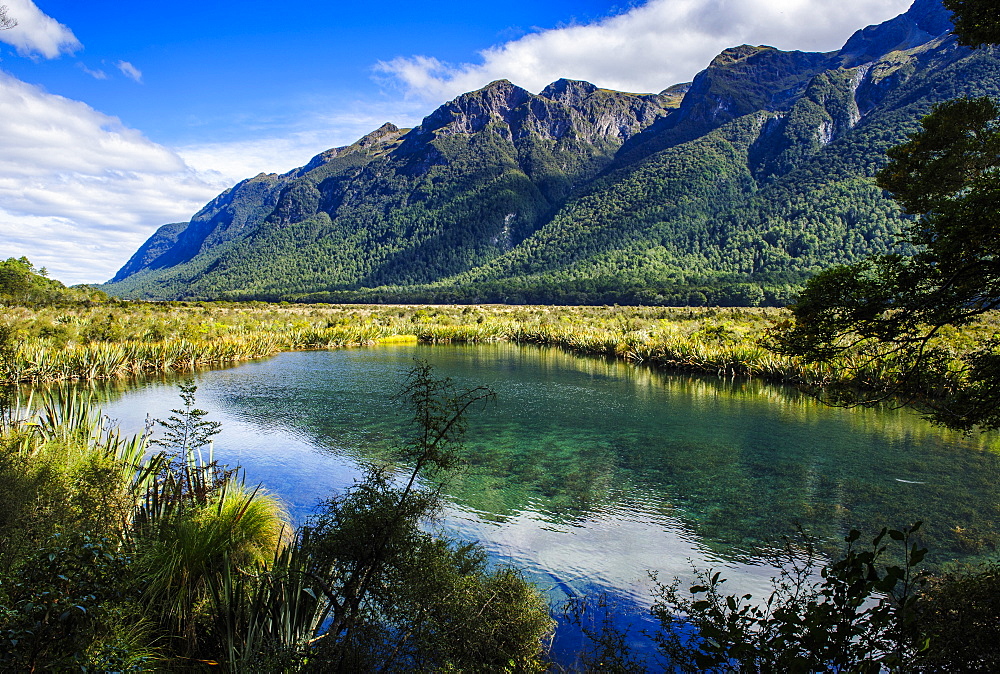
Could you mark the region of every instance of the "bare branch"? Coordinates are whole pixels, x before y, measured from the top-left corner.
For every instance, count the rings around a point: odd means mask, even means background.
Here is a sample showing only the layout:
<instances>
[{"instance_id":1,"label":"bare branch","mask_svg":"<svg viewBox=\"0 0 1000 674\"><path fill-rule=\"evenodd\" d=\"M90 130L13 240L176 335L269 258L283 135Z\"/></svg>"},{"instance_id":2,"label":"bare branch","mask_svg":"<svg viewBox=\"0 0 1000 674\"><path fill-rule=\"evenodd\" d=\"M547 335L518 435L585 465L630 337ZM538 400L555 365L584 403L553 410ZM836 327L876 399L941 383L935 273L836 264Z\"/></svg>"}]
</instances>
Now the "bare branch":
<instances>
[{"instance_id":1,"label":"bare branch","mask_svg":"<svg viewBox=\"0 0 1000 674\"><path fill-rule=\"evenodd\" d=\"M0 30L10 29L18 25L18 20L8 15L8 7L5 5L0 5Z\"/></svg>"}]
</instances>

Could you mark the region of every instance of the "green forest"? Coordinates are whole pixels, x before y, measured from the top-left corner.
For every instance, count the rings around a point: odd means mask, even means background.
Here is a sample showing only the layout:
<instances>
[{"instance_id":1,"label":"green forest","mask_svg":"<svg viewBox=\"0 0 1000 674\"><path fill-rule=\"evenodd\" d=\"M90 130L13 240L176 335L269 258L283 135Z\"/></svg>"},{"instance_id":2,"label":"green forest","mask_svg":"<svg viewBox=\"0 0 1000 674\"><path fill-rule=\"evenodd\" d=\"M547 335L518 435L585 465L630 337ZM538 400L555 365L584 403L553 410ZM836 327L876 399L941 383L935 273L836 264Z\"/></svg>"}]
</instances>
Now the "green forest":
<instances>
[{"instance_id":1,"label":"green forest","mask_svg":"<svg viewBox=\"0 0 1000 674\"><path fill-rule=\"evenodd\" d=\"M769 595L730 594L722 571L695 569L692 583L654 576L649 629L633 635L610 618L610 597L576 595L557 610L514 564L490 564L484 545L436 533L448 483L461 471L467 422L497 395L487 385L462 388L418 360L400 382L392 404L409 423L388 457L362 463L352 487L324 498L304 522L294 523L278 497L246 481L239 466L216 462L212 440L221 430L191 379L180 382L178 406L134 436L124 435L74 381L127 380L249 361L289 350L340 349L396 342L537 344L675 373L762 379L795 386L830 406L906 406L942 427L969 434L1000 429L1000 259L1000 109L993 46L1000 38L992 2L948 0L959 35L885 53L864 73L880 101L852 124L855 72L827 68L829 57L745 46L724 52L688 91L718 93L754 77L754 86L731 93L732 117L705 130L705 108L685 107L671 94L636 96L583 87L589 105L605 111L644 105L681 116L649 138L607 144L583 133L551 142L536 134L520 145L488 123L470 133L444 133L483 92L468 93L430 116L413 134L388 126L287 176L260 176L219 197L197 222L167 228L140 250L136 268L108 287L66 287L23 257L0 263L0 664L8 671L455 672L573 671L549 652L557 618L584 635L572 668L598 672L913 672L994 671L1000 668L1000 563L924 568L923 522L894 522L874 532L847 529L835 555L806 532L789 531ZM579 84L561 80L538 99L504 82L490 85L556 115ZM778 82L792 102L783 111L756 109ZM655 665L639 655L637 638L656 651ZM413 300L427 304L345 304Z\"/></svg>"},{"instance_id":2,"label":"green forest","mask_svg":"<svg viewBox=\"0 0 1000 674\"><path fill-rule=\"evenodd\" d=\"M599 89L584 82L560 80L535 96L503 80L447 103L412 130L386 125L351 146L322 153L306 166L284 175L261 175L238 184L207 205L191 222L167 225L157 231L103 290L132 299L387 303L618 304L669 306L788 306L815 272L877 254L914 252L903 235L912 220L875 180L890 147L903 142L935 104L955 97L1000 94L1000 66L992 46L969 50L947 34L904 49L875 32L866 47L880 56L860 66L850 50L822 55L755 47L727 50L682 91L642 96ZM607 135L599 120L613 118L628 130ZM710 113L715 100L725 101L726 115Z\"/></svg>"}]
</instances>

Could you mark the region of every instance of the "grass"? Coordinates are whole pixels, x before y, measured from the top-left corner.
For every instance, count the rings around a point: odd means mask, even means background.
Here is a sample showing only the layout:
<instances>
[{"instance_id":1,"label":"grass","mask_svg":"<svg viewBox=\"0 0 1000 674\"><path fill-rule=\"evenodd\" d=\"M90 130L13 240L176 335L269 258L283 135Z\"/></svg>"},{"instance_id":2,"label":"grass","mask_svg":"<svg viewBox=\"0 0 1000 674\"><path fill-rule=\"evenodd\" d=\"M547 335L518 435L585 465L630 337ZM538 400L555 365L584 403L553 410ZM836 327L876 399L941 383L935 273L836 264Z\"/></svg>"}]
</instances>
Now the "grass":
<instances>
[{"instance_id":1,"label":"grass","mask_svg":"<svg viewBox=\"0 0 1000 674\"><path fill-rule=\"evenodd\" d=\"M213 644L242 636L219 625L230 621L230 604L221 605L216 588L234 576L250 582L267 573L291 543L293 531L283 505L275 496L245 485L236 470L221 470L189 448L185 457L170 462L171 453L151 453L147 434L124 438L86 395L56 391L46 400L30 400L4 418L0 440L0 669L16 671L58 670L90 671L84 667L107 660L106 671L124 671L122 657L157 662L157 670L170 668L192 654L206 638ZM184 464L210 480L209 488L195 493L179 473Z\"/></svg>"},{"instance_id":2,"label":"grass","mask_svg":"<svg viewBox=\"0 0 1000 674\"><path fill-rule=\"evenodd\" d=\"M789 316L785 310L769 308L708 308L515 306L275 305L260 303L132 303L113 306L66 308L9 308L0 324L10 329L14 340L0 356L0 380L9 383L39 383L70 380L112 379L230 364L265 357L285 350L346 348L387 343L472 343L507 342L553 346L580 354L613 358L666 370L734 377L757 377L774 382L812 385L845 380L867 388L889 387L894 375L892 363L880 362L860 365L847 359L827 365L814 365L774 354L764 346L768 329ZM975 326L941 337L958 354L997 332L995 318L991 315Z\"/></svg>"}]
</instances>

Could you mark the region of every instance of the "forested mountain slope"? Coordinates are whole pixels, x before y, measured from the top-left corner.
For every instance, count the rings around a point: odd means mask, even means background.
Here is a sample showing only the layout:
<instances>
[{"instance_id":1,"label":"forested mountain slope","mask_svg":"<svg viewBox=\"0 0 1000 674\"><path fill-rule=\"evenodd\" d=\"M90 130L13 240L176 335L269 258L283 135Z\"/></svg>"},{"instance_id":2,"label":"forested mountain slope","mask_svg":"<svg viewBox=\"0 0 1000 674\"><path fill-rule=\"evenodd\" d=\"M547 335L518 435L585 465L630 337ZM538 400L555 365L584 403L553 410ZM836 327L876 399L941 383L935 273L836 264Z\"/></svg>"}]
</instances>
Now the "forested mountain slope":
<instances>
[{"instance_id":1,"label":"forested mountain slope","mask_svg":"<svg viewBox=\"0 0 1000 674\"><path fill-rule=\"evenodd\" d=\"M705 303L740 304L783 303L793 296L802 280L822 267L893 249L904 216L871 179L889 147L902 141L935 102L962 95L1000 94L1000 61L994 51L960 48L950 34L949 16L937 0L917 0L907 14L857 32L840 51L822 54L743 45L724 51L688 85L675 85L656 95L605 91L585 82L559 80L535 95L503 80L444 104L411 131L387 124L349 147L323 152L306 166L284 175L261 175L238 184L208 204L190 222L162 226L104 288L116 295L151 298L286 299L320 301L448 301Z\"/></svg>"}]
</instances>

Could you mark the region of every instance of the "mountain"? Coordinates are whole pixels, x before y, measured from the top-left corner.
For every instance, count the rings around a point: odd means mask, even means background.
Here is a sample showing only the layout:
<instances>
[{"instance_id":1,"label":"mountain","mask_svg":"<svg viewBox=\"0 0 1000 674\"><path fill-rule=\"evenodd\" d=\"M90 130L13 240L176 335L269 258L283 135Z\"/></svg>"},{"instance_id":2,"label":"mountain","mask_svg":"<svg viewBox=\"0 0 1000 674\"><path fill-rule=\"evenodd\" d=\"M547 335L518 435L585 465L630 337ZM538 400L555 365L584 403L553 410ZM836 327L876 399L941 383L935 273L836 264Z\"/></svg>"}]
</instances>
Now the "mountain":
<instances>
[{"instance_id":1,"label":"mountain","mask_svg":"<svg viewBox=\"0 0 1000 674\"><path fill-rule=\"evenodd\" d=\"M412 130L386 124L352 145L323 152L305 166L282 175L260 174L222 193L186 223L163 225L103 289L122 297L161 299L285 299L295 301L452 301L782 304L792 298L803 280L825 266L893 250L906 217L873 183L887 148L904 140L936 102L961 95L1000 95L1000 60L995 50L961 48L950 34L950 17L938 0L916 0L906 14L856 32L838 52L814 53L744 45L725 50L691 81L651 95L609 91L581 81L559 80L535 95L503 79L442 105Z\"/></svg>"}]
</instances>

